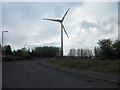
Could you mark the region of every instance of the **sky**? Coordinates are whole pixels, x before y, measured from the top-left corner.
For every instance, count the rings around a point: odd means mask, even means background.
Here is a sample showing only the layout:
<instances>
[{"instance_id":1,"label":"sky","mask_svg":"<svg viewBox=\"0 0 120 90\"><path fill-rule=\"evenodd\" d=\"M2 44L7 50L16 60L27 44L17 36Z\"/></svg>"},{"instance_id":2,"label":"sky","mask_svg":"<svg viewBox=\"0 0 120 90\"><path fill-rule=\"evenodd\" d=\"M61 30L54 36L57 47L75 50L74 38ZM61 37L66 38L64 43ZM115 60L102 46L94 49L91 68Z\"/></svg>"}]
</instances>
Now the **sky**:
<instances>
[{"instance_id":1,"label":"sky","mask_svg":"<svg viewBox=\"0 0 120 90\"><path fill-rule=\"evenodd\" d=\"M111 38L109 39L114 40L118 39L118 3L116 2L2 2L1 4L0 2L0 7L2 7L0 17L1 22L0 25L2 25L2 30L7 30L8 32L4 34L4 45L8 44L11 45L12 49L18 49L23 48L26 43L26 47L28 48L32 48L38 46L55 46L59 47L61 46L60 41L61 41L60 34L60 25L59 23L42 20L44 18L61 19L65 13L68 8L70 8L70 9L63 22L64 25L67 32L69 36L69 39L63 31L64 35L64 55L67 55L70 49L72 48L79 49L77 48L82 48L86 49L86 48L90 49L94 49L95 46L99 46L97 44L99 40Z\"/></svg>"}]
</instances>

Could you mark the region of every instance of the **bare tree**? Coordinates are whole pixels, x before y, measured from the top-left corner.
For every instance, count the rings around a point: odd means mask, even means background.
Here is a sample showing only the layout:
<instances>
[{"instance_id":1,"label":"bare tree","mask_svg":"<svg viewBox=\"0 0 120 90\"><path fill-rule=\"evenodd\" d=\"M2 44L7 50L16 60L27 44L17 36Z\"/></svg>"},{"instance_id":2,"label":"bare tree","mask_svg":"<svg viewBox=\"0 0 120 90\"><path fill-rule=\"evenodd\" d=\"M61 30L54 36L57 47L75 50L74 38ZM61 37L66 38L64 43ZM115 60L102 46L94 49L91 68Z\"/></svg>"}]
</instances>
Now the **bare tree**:
<instances>
[{"instance_id":1,"label":"bare tree","mask_svg":"<svg viewBox=\"0 0 120 90\"><path fill-rule=\"evenodd\" d=\"M67 55L72 56L76 56L76 50L74 49L70 49L69 54Z\"/></svg>"}]
</instances>

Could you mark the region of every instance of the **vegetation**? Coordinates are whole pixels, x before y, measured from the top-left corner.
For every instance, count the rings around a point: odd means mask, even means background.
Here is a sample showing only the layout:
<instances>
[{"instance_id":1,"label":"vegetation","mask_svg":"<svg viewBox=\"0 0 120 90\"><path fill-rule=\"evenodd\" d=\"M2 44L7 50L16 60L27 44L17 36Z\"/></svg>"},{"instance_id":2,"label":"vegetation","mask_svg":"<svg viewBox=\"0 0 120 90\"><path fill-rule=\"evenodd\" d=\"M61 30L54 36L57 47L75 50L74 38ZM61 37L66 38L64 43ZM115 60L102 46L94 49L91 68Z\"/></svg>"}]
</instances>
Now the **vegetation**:
<instances>
[{"instance_id":1,"label":"vegetation","mask_svg":"<svg viewBox=\"0 0 120 90\"><path fill-rule=\"evenodd\" d=\"M68 52L68 56L76 57L74 56L76 56L80 58L91 58L92 56L92 50L88 49L76 49L78 50L74 49L70 49L69 54Z\"/></svg>"},{"instance_id":2,"label":"vegetation","mask_svg":"<svg viewBox=\"0 0 120 90\"><path fill-rule=\"evenodd\" d=\"M45 46L43 47L35 47L32 51L32 56L35 57L43 57L41 58L50 57L48 58L57 57L59 55L60 51L58 47L54 47L50 46L52 47Z\"/></svg>"},{"instance_id":3,"label":"vegetation","mask_svg":"<svg viewBox=\"0 0 120 90\"><path fill-rule=\"evenodd\" d=\"M11 46L9 45L8 44L5 50L5 55L7 56L11 56L12 54Z\"/></svg>"},{"instance_id":4,"label":"vegetation","mask_svg":"<svg viewBox=\"0 0 120 90\"><path fill-rule=\"evenodd\" d=\"M7 45L3 47L3 55L5 55L7 57L12 55L12 53L11 46L9 45Z\"/></svg>"},{"instance_id":5,"label":"vegetation","mask_svg":"<svg viewBox=\"0 0 120 90\"><path fill-rule=\"evenodd\" d=\"M73 49L75 48L69 50L68 56L71 57L75 58L76 57L80 59L90 58L94 59L95 58L102 60L113 60L120 59L120 41L118 40L113 41L109 39L102 39L104 40L99 40L98 44L99 46L94 48L94 52L90 49ZM16 57L17 58L31 59L32 57L35 58L33 57L46 58L52 58L60 56L60 49L57 47L49 46L51 47L46 46L42 47L37 47L33 48L30 52L30 49L27 50L26 48L18 49L19 50L14 50L12 53L11 48L11 46L9 45L5 45L7 46L3 47L3 55L7 57L8 60L11 56L12 58L12 59Z\"/></svg>"},{"instance_id":6,"label":"vegetation","mask_svg":"<svg viewBox=\"0 0 120 90\"><path fill-rule=\"evenodd\" d=\"M102 39L104 40L100 40L98 43L99 47L96 48L96 46L94 50L95 54L95 57L97 57L105 59L120 59L120 41L118 40L114 41L114 42L109 39Z\"/></svg>"},{"instance_id":7,"label":"vegetation","mask_svg":"<svg viewBox=\"0 0 120 90\"><path fill-rule=\"evenodd\" d=\"M80 49L74 50L76 49L70 49L68 56L73 56L71 57L75 56L74 57L76 56L76 58L70 58L72 57L66 58L60 58L60 59L58 58L51 61L47 61L47 63L48 63L64 66L68 67L81 69L95 71L109 73L117 74L120 73L120 69L119 71L118 67L120 56L120 41L118 40L113 41L109 39L102 39L104 40L99 40L98 44L99 46L94 48L94 58L93 55L92 50L88 49Z\"/></svg>"},{"instance_id":8,"label":"vegetation","mask_svg":"<svg viewBox=\"0 0 120 90\"><path fill-rule=\"evenodd\" d=\"M120 59L120 41L118 40L113 41L109 39L102 39L104 40L99 40L98 44L99 46L94 48L94 52L91 51L93 50L87 49L77 49L77 50L73 48L72 50L71 48L68 54L68 56L75 56L73 57L77 56L75 57L86 58L92 58L93 57L102 59L106 60L107 59L112 60L116 59Z\"/></svg>"},{"instance_id":9,"label":"vegetation","mask_svg":"<svg viewBox=\"0 0 120 90\"><path fill-rule=\"evenodd\" d=\"M4 52L6 56L7 57L2 58L5 60L3 61L9 61L10 59L10 62L13 58L13 61L19 59L17 60L31 59L32 57L47 58L51 58L56 57L60 55L60 51L58 47L51 47L53 46L49 47L48 46L40 47L35 47L34 50L33 48L31 52L29 48L28 50L25 48L21 48L23 49L14 50L12 53L10 45L8 47L8 45L4 47Z\"/></svg>"},{"instance_id":10,"label":"vegetation","mask_svg":"<svg viewBox=\"0 0 120 90\"><path fill-rule=\"evenodd\" d=\"M94 58L95 59L90 58L88 59L84 59L76 58L78 59L74 58L75 59L71 58L73 59L69 58L65 58L67 59L62 58L58 59L59 58L52 60L48 60L45 62L51 64L55 65L53 64L58 65L59 65L72 68L76 68L81 69L88 70L101 72L108 73L118 74L118 64L119 60L112 60L114 61L110 60L98 60Z\"/></svg>"},{"instance_id":11,"label":"vegetation","mask_svg":"<svg viewBox=\"0 0 120 90\"><path fill-rule=\"evenodd\" d=\"M17 57L21 57L25 59L31 59L32 58L32 54L31 54L30 50L27 50L24 48L20 49L15 51L14 49L13 54L13 56Z\"/></svg>"},{"instance_id":12,"label":"vegetation","mask_svg":"<svg viewBox=\"0 0 120 90\"><path fill-rule=\"evenodd\" d=\"M15 61L24 60L24 58L22 57L8 56L7 57L3 57L3 61Z\"/></svg>"}]
</instances>

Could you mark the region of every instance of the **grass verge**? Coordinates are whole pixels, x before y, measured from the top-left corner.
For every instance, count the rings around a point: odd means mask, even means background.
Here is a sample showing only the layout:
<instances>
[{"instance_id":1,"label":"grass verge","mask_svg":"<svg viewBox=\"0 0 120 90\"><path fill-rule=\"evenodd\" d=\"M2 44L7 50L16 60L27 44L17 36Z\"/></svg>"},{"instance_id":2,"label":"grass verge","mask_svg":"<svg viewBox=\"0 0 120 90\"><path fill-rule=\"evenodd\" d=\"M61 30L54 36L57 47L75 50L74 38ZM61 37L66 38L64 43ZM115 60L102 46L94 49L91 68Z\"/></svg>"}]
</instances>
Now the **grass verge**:
<instances>
[{"instance_id":1,"label":"grass verge","mask_svg":"<svg viewBox=\"0 0 120 90\"><path fill-rule=\"evenodd\" d=\"M65 58L67 59L61 58L57 58L53 60L48 60L45 62L51 64L55 65L59 65L67 67L80 69L92 71L104 72L105 73L110 73L118 75L118 71L120 74L120 69L119 71L118 66L119 60L104 60L90 59L75 59Z\"/></svg>"}]
</instances>

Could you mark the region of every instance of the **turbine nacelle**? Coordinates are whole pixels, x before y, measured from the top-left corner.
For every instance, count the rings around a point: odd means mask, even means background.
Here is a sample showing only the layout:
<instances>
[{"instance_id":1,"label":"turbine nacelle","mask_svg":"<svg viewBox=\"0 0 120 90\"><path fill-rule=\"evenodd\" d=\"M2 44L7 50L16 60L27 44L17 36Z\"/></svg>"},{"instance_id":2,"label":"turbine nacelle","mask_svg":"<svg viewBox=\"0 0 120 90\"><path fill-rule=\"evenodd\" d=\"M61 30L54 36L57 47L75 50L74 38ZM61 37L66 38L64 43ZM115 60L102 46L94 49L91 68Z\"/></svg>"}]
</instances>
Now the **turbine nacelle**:
<instances>
[{"instance_id":1,"label":"turbine nacelle","mask_svg":"<svg viewBox=\"0 0 120 90\"><path fill-rule=\"evenodd\" d=\"M61 20L59 19L53 19L43 18L43 20L47 20L52 21L61 22L62 23L64 21L65 17L67 14L69 10L70 9L68 9Z\"/></svg>"},{"instance_id":2,"label":"turbine nacelle","mask_svg":"<svg viewBox=\"0 0 120 90\"><path fill-rule=\"evenodd\" d=\"M66 30L65 29L64 25L62 23L64 21L65 17L67 14L69 10L70 9L68 9L61 20L59 19L53 19L43 18L43 20L47 20L57 22L61 23L61 27L62 29L63 27L64 31L68 38L69 38L69 37Z\"/></svg>"}]
</instances>

